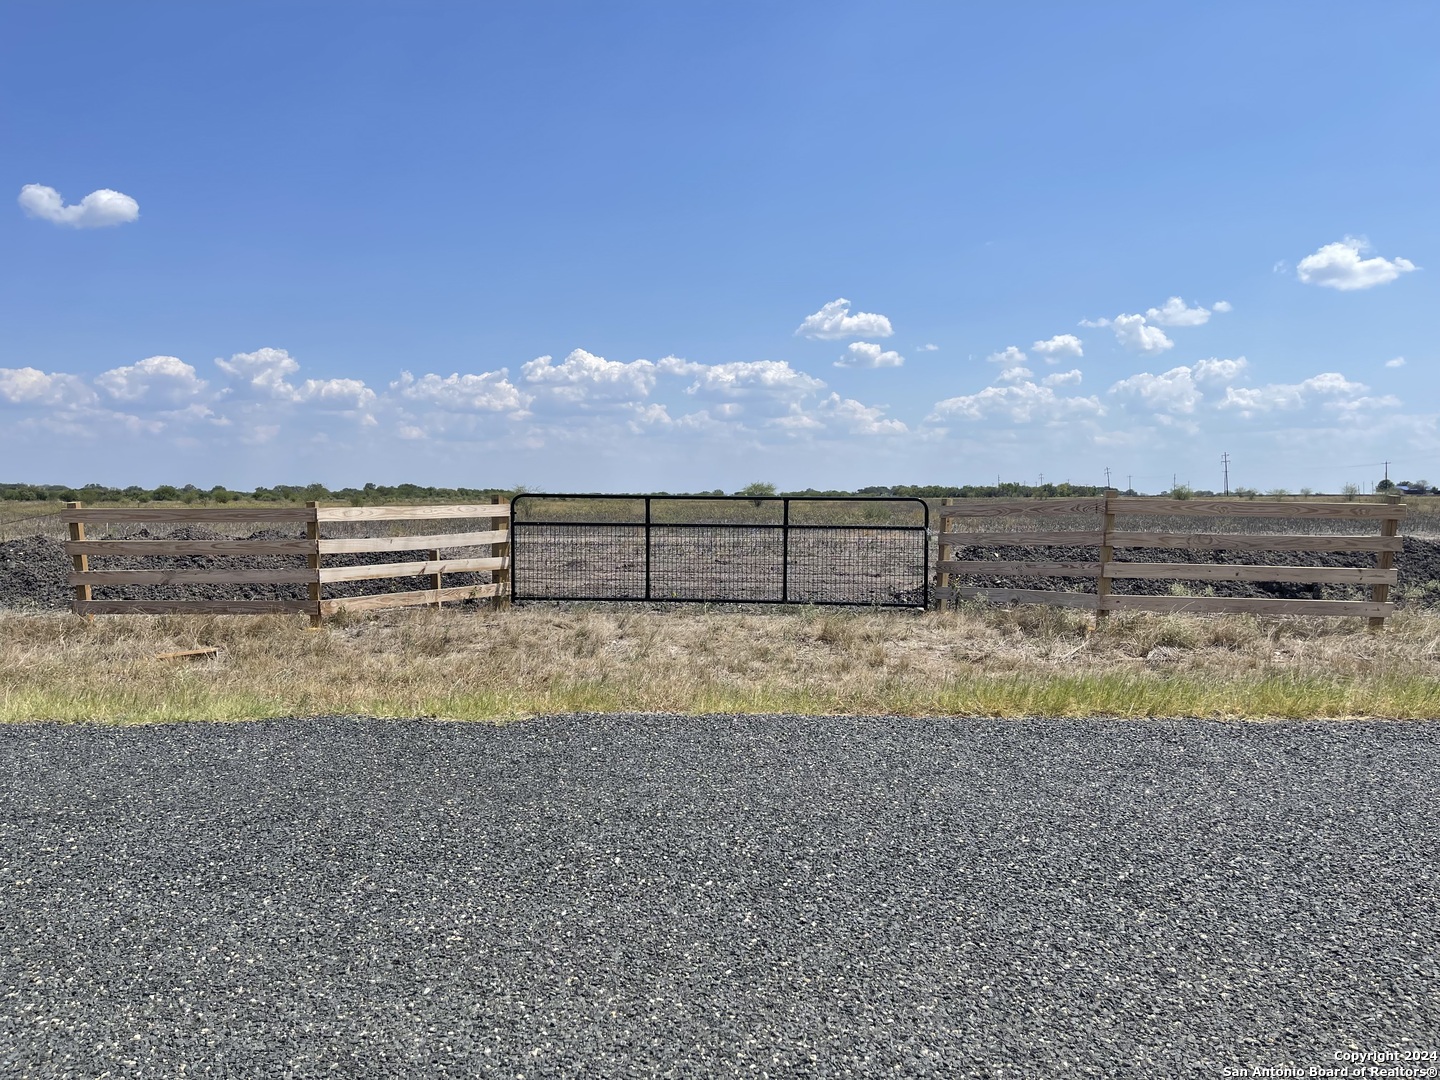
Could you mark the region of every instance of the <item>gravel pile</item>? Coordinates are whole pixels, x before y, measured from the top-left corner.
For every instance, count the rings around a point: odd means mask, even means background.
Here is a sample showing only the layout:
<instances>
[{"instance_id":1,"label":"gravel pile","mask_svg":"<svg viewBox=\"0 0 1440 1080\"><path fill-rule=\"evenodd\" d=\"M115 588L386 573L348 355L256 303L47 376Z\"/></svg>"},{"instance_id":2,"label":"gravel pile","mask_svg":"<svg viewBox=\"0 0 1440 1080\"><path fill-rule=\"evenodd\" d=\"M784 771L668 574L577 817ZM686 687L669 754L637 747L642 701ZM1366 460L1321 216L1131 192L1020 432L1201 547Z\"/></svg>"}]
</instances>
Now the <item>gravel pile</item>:
<instances>
[{"instance_id":1,"label":"gravel pile","mask_svg":"<svg viewBox=\"0 0 1440 1080\"><path fill-rule=\"evenodd\" d=\"M44 725L0 727L0 1076L28 1077L593 1076L1220 1076L1223 1066L1335 1066L1334 1052L1437 1048L1440 832L1433 806L1440 723L990 722L767 717L568 716L499 727L341 718L129 729Z\"/></svg>"}]
</instances>

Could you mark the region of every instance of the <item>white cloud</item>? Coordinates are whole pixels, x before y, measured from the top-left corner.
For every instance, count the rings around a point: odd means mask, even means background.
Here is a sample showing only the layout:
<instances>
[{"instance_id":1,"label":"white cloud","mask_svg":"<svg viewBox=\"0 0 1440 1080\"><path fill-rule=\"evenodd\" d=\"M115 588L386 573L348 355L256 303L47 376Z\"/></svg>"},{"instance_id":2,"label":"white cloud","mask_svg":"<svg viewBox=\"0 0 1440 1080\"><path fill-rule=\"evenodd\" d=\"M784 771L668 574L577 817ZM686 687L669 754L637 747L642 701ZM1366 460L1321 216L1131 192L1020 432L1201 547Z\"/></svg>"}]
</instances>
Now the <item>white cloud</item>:
<instances>
[{"instance_id":1,"label":"white cloud","mask_svg":"<svg viewBox=\"0 0 1440 1080\"><path fill-rule=\"evenodd\" d=\"M807 317L795 331L796 335L814 339L835 340L847 337L881 338L890 337L894 331L887 316L872 313L858 312L853 315L849 314L850 301L842 297L826 304L818 311Z\"/></svg>"},{"instance_id":2,"label":"white cloud","mask_svg":"<svg viewBox=\"0 0 1440 1080\"><path fill-rule=\"evenodd\" d=\"M266 347L250 353L236 353L228 360L216 358L214 362L220 370L241 384L241 388L263 397L291 401L296 400L297 390L285 379L299 370L299 364L285 350Z\"/></svg>"},{"instance_id":3,"label":"white cloud","mask_svg":"<svg viewBox=\"0 0 1440 1080\"><path fill-rule=\"evenodd\" d=\"M18 405L57 407L71 407L92 404L96 399L96 395L79 376L63 373L46 373L32 367L14 369L0 367L0 401Z\"/></svg>"},{"instance_id":4,"label":"white cloud","mask_svg":"<svg viewBox=\"0 0 1440 1080\"><path fill-rule=\"evenodd\" d=\"M1346 291L1368 289L1394 280L1402 274L1416 269L1415 263L1403 258L1388 260L1378 256L1367 259L1361 258L1362 254L1372 249L1364 237L1347 237L1341 241L1324 245L1314 253L1300 260L1297 266L1297 276L1301 282Z\"/></svg>"},{"instance_id":5,"label":"white cloud","mask_svg":"<svg viewBox=\"0 0 1440 1080\"><path fill-rule=\"evenodd\" d=\"M1085 319L1080 320L1079 326L1090 328L1104 328L1111 325L1111 320L1103 317L1095 320Z\"/></svg>"},{"instance_id":6,"label":"white cloud","mask_svg":"<svg viewBox=\"0 0 1440 1080\"><path fill-rule=\"evenodd\" d=\"M74 228L88 228L112 226L135 221L139 215L138 203L129 196L110 189L99 189L85 196L80 203L66 206L57 190L44 185L28 184L21 189L18 202L27 215Z\"/></svg>"},{"instance_id":7,"label":"white cloud","mask_svg":"<svg viewBox=\"0 0 1440 1080\"><path fill-rule=\"evenodd\" d=\"M1402 356L1398 356L1386 362L1384 366L1388 368L1396 368L1403 367L1406 362L1405 358Z\"/></svg>"},{"instance_id":8,"label":"white cloud","mask_svg":"<svg viewBox=\"0 0 1440 1080\"><path fill-rule=\"evenodd\" d=\"M659 365L661 372L694 377L688 393L710 392L721 396L736 397L759 395L779 397L795 397L825 389L825 382L794 369L786 361L754 361L707 365L685 361L679 358L667 357Z\"/></svg>"},{"instance_id":9,"label":"white cloud","mask_svg":"<svg viewBox=\"0 0 1440 1080\"><path fill-rule=\"evenodd\" d=\"M1039 386L1032 382L1025 382L1017 385L988 387L976 394L954 397L938 402L928 420L933 421L954 418L978 420L995 415L1004 415L1016 422L1056 419L1079 414L1102 415L1105 410L1096 397L1075 398L1058 396L1051 387Z\"/></svg>"},{"instance_id":10,"label":"white cloud","mask_svg":"<svg viewBox=\"0 0 1440 1080\"><path fill-rule=\"evenodd\" d=\"M1148 325L1144 315L1127 315L1121 314L1114 319L1112 325L1116 338L1122 345L1147 354L1157 354L1173 347L1174 343L1160 328Z\"/></svg>"},{"instance_id":11,"label":"white cloud","mask_svg":"<svg viewBox=\"0 0 1440 1080\"><path fill-rule=\"evenodd\" d=\"M991 354L985 359L989 363L994 363L1006 368L1010 368L1024 365L1028 360L1027 354L1015 346L1011 345L1000 351Z\"/></svg>"},{"instance_id":12,"label":"white cloud","mask_svg":"<svg viewBox=\"0 0 1440 1080\"><path fill-rule=\"evenodd\" d=\"M904 358L897 351L883 351L880 345L868 342L853 342L847 346L847 354L834 362L835 367L870 368L898 367L904 364Z\"/></svg>"},{"instance_id":13,"label":"white cloud","mask_svg":"<svg viewBox=\"0 0 1440 1080\"><path fill-rule=\"evenodd\" d=\"M1150 323L1161 326L1178 327L1191 327L1205 324L1211 318L1211 311L1203 306L1187 307L1185 301L1180 296L1171 296L1161 308L1150 307L1146 313L1146 318ZM1226 304L1225 311L1230 306Z\"/></svg>"},{"instance_id":14,"label":"white cloud","mask_svg":"<svg viewBox=\"0 0 1440 1080\"><path fill-rule=\"evenodd\" d=\"M769 424L794 434L827 430L845 434L866 436L907 434L908 426L900 420L885 417L883 407L868 406L853 399L846 399L833 392L820 402L813 411L807 412L797 404L793 404L785 415L770 420Z\"/></svg>"},{"instance_id":15,"label":"white cloud","mask_svg":"<svg viewBox=\"0 0 1440 1080\"><path fill-rule=\"evenodd\" d=\"M502 369L477 375L455 373L443 378L436 374L427 374L417 379L408 371L402 372L400 379L390 384L390 393L403 400L449 412L493 412L524 409L531 400L508 380L508 369Z\"/></svg>"},{"instance_id":16,"label":"white cloud","mask_svg":"<svg viewBox=\"0 0 1440 1080\"><path fill-rule=\"evenodd\" d=\"M127 402L147 402L156 400L177 405L205 396L208 383L199 378L194 367L173 356L153 356L129 365L110 369L95 378L94 382L114 399Z\"/></svg>"},{"instance_id":17,"label":"white cloud","mask_svg":"<svg viewBox=\"0 0 1440 1080\"><path fill-rule=\"evenodd\" d=\"M1224 299L1215 303L1212 307L1211 311L1218 313L1227 313L1233 310L1232 304Z\"/></svg>"},{"instance_id":18,"label":"white cloud","mask_svg":"<svg viewBox=\"0 0 1440 1080\"><path fill-rule=\"evenodd\" d=\"M1078 358L1083 356L1083 349L1081 340L1073 334L1058 334L1049 339L1034 342L1031 347L1032 351L1042 356L1047 364L1058 364L1064 357Z\"/></svg>"},{"instance_id":19,"label":"white cloud","mask_svg":"<svg viewBox=\"0 0 1440 1080\"><path fill-rule=\"evenodd\" d=\"M1219 408L1236 409L1243 418L1259 413L1298 409L1315 397L1343 398L1359 399L1369 388L1363 384L1348 380L1340 373L1326 372L1296 384L1273 384L1256 388L1227 387L1225 399L1219 403ZM1334 408L1350 408L1355 403L1338 400L1331 403Z\"/></svg>"},{"instance_id":20,"label":"white cloud","mask_svg":"<svg viewBox=\"0 0 1440 1080\"><path fill-rule=\"evenodd\" d=\"M918 346L916 351L925 352L931 352L938 351L939 347L933 343L931 344L925 344Z\"/></svg>"},{"instance_id":21,"label":"white cloud","mask_svg":"<svg viewBox=\"0 0 1440 1080\"><path fill-rule=\"evenodd\" d=\"M1233 381L1248 367L1248 360L1243 356L1233 359L1211 358L1199 361L1193 368L1193 376L1198 382L1223 384Z\"/></svg>"},{"instance_id":22,"label":"white cloud","mask_svg":"<svg viewBox=\"0 0 1440 1080\"><path fill-rule=\"evenodd\" d=\"M1111 386L1110 393L1125 396L1138 397L1148 408L1174 413L1191 414L1203 399L1203 394L1195 383L1191 369L1185 366L1179 366L1159 375L1143 372L1119 381Z\"/></svg>"},{"instance_id":23,"label":"white cloud","mask_svg":"<svg viewBox=\"0 0 1440 1080\"><path fill-rule=\"evenodd\" d=\"M1204 399L1203 386L1228 384L1249 366L1244 356L1234 359L1212 358L1200 361L1193 366L1178 366L1158 375L1147 372L1138 373L1113 384L1108 392L1121 396L1138 399L1148 408L1173 414L1191 414Z\"/></svg>"},{"instance_id":24,"label":"white cloud","mask_svg":"<svg viewBox=\"0 0 1440 1080\"><path fill-rule=\"evenodd\" d=\"M1082 372L1078 369L1072 369L1062 373L1053 373L1044 377L1041 381L1043 386L1054 387L1069 385L1078 385L1082 380Z\"/></svg>"},{"instance_id":25,"label":"white cloud","mask_svg":"<svg viewBox=\"0 0 1440 1080\"><path fill-rule=\"evenodd\" d=\"M364 409L374 405L378 396L360 380L344 378L335 378L326 380L307 379L296 393L296 401L314 403L339 409Z\"/></svg>"},{"instance_id":26,"label":"white cloud","mask_svg":"<svg viewBox=\"0 0 1440 1080\"><path fill-rule=\"evenodd\" d=\"M559 397L577 401L593 395L633 398L647 397L655 385L657 365L642 358L628 363L607 360L577 347L558 365L553 363L551 355L541 356L522 365L521 372L529 383L551 386Z\"/></svg>"},{"instance_id":27,"label":"white cloud","mask_svg":"<svg viewBox=\"0 0 1440 1080\"><path fill-rule=\"evenodd\" d=\"M1033 377L1033 372L1028 368L1022 365L1020 366L1011 366L1004 368L998 376L996 376L997 381L1008 382L1014 382Z\"/></svg>"}]
</instances>

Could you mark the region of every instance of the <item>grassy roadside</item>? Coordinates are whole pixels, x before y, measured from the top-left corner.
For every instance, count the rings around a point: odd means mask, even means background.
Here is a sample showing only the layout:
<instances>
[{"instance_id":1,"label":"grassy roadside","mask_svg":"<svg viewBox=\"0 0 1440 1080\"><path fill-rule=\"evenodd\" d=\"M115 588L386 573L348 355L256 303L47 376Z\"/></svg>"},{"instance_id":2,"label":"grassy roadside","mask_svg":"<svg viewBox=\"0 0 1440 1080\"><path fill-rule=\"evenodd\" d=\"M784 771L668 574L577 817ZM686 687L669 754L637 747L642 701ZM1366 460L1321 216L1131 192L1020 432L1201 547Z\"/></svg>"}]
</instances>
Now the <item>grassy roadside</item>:
<instances>
[{"instance_id":1,"label":"grassy roadside","mask_svg":"<svg viewBox=\"0 0 1440 1080\"><path fill-rule=\"evenodd\" d=\"M560 609L404 611L332 622L316 633L294 617L125 617L84 622L69 615L0 615L0 723L36 720L136 723L342 713L497 721L551 712L632 711L991 716L1194 716L1224 718L1374 717L1400 719L1440 717L1440 617L1402 614L1384 634L1368 634L1362 621L1118 614L1095 631L1081 613L1046 608L997 609L977 606L954 614L854 613L807 609L758 614L697 610L666 612ZM215 645L219 656L195 662L155 659L160 652Z\"/></svg>"}]
</instances>

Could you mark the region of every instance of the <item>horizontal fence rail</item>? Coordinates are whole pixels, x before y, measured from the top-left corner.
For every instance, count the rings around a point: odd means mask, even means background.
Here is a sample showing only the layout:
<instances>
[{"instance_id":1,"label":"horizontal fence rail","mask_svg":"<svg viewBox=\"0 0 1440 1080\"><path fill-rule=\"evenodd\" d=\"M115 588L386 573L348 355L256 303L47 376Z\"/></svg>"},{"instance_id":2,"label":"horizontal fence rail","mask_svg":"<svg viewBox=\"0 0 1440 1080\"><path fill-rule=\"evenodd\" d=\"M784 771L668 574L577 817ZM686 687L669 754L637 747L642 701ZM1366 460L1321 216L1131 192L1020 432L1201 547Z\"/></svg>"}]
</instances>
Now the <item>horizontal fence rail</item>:
<instances>
[{"instance_id":1,"label":"horizontal fence rail","mask_svg":"<svg viewBox=\"0 0 1440 1080\"><path fill-rule=\"evenodd\" d=\"M70 532L65 547L74 567L67 579L76 592L71 610L85 617L101 614L232 614L295 613L309 615L313 626L330 614L488 598L500 606L509 599L509 504L497 498L493 503L413 506L246 508L88 508L72 502L60 513ZM199 539L157 538L88 539L86 525L125 524L215 525L243 523L304 525L304 538ZM248 585L307 586L308 597L299 599L93 599L94 587ZM91 569L88 560L112 556L169 558L226 557L305 558L306 566L270 567ZM369 524L488 520L489 529L385 536L325 538L320 533L325 523ZM430 579L430 588L331 598L323 595L326 584L419 577ZM323 566L324 556L390 552L423 552L422 558L348 566ZM446 586L444 576L459 573L490 573L490 583ZM487 557L445 557L447 549L489 548Z\"/></svg>"},{"instance_id":2,"label":"horizontal fence rail","mask_svg":"<svg viewBox=\"0 0 1440 1080\"><path fill-rule=\"evenodd\" d=\"M1102 499L1014 500L945 500L940 508L936 598L941 607L960 598L1040 604L1094 611L1102 618L1111 611L1283 614L1367 617L1377 629L1394 610L1389 594L1398 581L1393 558L1403 547L1397 530L1406 508L1393 496L1385 504L1211 499L1187 500L1121 496L1112 490ZM1164 580L1206 582L1263 582L1303 584L1363 586L1371 590L1368 600L1294 599L1112 593L1110 584L1117 580ZM1117 519L1128 515L1253 519L1272 518L1311 521L1376 522L1379 535L1248 533L1202 533L1116 529ZM1114 560L1115 549L1258 553L1282 552L1375 554L1375 567L1276 566L1253 563L1168 563ZM1028 548L1049 546L1095 548L1095 559L1040 561L1028 559L955 559L955 548ZM1094 581L1094 592L955 584L952 578L977 576L1014 579L1034 577ZM1049 518L1095 516L1097 526L1026 531L968 530L961 526L1001 519L1042 522Z\"/></svg>"}]
</instances>

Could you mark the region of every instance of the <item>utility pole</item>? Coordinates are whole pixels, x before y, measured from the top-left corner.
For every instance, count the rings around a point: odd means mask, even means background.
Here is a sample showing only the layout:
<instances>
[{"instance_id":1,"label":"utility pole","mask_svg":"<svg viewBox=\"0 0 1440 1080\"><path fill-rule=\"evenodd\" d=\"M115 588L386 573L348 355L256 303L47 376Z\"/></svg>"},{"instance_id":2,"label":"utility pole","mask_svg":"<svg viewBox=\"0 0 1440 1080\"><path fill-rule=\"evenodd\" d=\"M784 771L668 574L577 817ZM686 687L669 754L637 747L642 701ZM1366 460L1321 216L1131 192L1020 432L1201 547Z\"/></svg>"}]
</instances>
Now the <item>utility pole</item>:
<instances>
[{"instance_id":1,"label":"utility pole","mask_svg":"<svg viewBox=\"0 0 1440 1080\"><path fill-rule=\"evenodd\" d=\"M1133 490L1133 474L1127 474L1127 491Z\"/></svg>"},{"instance_id":2,"label":"utility pole","mask_svg":"<svg viewBox=\"0 0 1440 1080\"><path fill-rule=\"evenodd\" d=\"M1107 466L1104 470L1105 478L1105 486L1107 490L1110 488L1111 469Z\"/></svg>"},{"instance_id":3,"label":"utility pole","mask_svg":"<svg viewBox=\"0 0 1440 1080\"><path fill-rule=\"evenodd\" d=\"M1222 453L1222 463L1224 470L1224 493L1227 497L1230 493L1228 477L1228 468L1230 459L1227 451Z\"/></svg>"}]
</instances>

